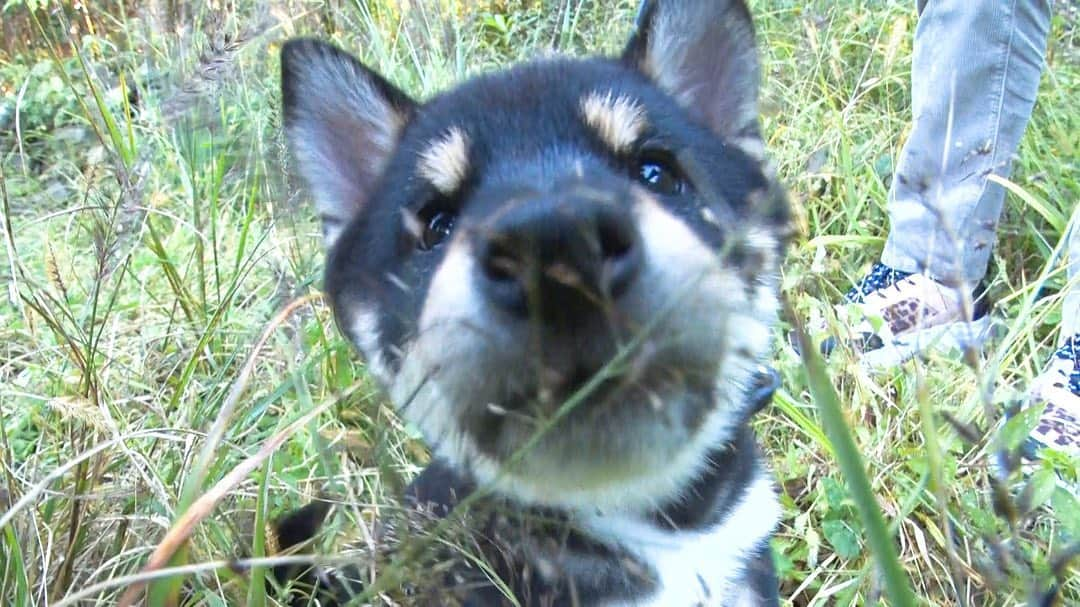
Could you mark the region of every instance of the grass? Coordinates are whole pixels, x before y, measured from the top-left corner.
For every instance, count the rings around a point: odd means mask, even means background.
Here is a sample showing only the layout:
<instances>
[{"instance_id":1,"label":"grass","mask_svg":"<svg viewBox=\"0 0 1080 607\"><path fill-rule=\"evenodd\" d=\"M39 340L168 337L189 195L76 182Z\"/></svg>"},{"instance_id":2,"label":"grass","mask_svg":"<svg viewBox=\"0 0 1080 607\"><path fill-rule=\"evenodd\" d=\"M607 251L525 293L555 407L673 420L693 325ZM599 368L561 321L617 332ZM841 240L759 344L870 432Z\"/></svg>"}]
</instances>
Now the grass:
<instances>
[{"instance_id":1,"label":"grass","mask_svg":"<svg viewBox=\"0 0 1080 607\"><path fill-rule=\"evenodd\" d=\"M270 560L261 534L264 521L322 494L341 502L316 550L339 555L342 544L370 542L373 516L395 511L394 497L427 458L414 430L399 423L344 343L317 294L321 261L317 224L297 191L279 132L276 50L289 35L308 34L337 40L415 94L425 96L464 76L548 51L616 50L632 21L635 2L492 0L411 4L382 0L342 2L96 3L57 6L18 0L5 4L0 69L0 198L3 204L0 323L0 603L15 605L114 604L152 557L178 568L150 584L154 604L273 604L258 581ZM990 279L1009 332L978 360L937 358L871 377L848 356L833 356L826 368L863 466L856 466L813 403L825 378L783 347L775 355L785 388L756 426L783 489L785 518L775 543L784 599L793 606L887 603L869 546L862 491L850 492L838 459L864 470L913 593L927 605L1033 605L1059 579L1061 605L1080 600L1080 576L1066 558L1080 536L1080 505L1053 484L1053 470L1076 478L1077 462L1054 457L1025 482L1017 473L998 480L989 464L1027 433L1024 416L997 430L1001 406L1018 398L1054 347L1064 275L1059 262L1064 231L1080 191L1075 133L1080 131L1080 56L1076 10L1058 2L1046 75L1012 178ZM769 147L796 205L799 234L786 263L784 287L796 318L829 316L829 305L877 257L886 232L885 197L889 175L909 121L911 2L755 1L765 68L763 107ZM171 542L184 548L174 555L154 550Z\"/></svg>"}]
</instances>

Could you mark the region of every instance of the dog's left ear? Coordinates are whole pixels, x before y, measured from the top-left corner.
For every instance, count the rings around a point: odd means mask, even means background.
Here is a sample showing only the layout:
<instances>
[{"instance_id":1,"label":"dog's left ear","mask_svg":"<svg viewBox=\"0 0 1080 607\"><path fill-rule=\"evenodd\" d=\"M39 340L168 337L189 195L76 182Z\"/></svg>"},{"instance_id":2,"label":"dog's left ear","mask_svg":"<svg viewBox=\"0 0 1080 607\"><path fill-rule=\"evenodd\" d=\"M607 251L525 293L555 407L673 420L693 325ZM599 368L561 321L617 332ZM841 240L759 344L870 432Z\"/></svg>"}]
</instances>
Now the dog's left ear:
<instances>
[{"instance_id":1,"label":"dog's left ear","mask_svg":"<svg viewBox=\"0 0 1080 607\"><path fill-rule=\"evenodd\" d=\"M734 143L752 144L760 141L757 100L760 68L750 12L741 0L648 0L638 20L638 28L624 50L623 60L649 77L696 117L722 137Z\"/></svg>"},{"instance_id":2,"label":"dog's left ear","mask_svg":"<svg viewBox=\"0 0 1080 607\"><path fill-rule=\"evenodd\" d=\"M349 222L370 208L373 194L384 167L395 151L400 133L415 113L416 104L406 94L346 52L331 45L313 39L297 39L286 42L281 51L282 106L286 136L322 219L326 247L332 246Z\"/></svg>"}]
</instances>

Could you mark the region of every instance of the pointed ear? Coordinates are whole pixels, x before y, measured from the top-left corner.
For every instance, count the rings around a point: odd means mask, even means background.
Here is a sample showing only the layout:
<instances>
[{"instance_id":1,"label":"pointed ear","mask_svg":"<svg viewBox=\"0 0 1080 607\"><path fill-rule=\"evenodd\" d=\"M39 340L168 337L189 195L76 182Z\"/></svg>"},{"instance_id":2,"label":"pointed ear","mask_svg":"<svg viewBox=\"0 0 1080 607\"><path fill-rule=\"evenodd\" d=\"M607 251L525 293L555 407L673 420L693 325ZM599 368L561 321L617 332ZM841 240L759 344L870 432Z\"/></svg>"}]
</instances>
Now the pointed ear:
<instances>
[{"instance_id":1,"label":"pointed ear","mask_svg":"<svg viewBox=\"0 0 1080 607\"><path fill-rule=\"evenodd\" d=\"M314 40L291 40L282 47L281 56L283 110L286 135L302 176L306 181L322 219L326 247L330 247L349 221L365 207L385 165L395 148L399 134L415 110L415 103L406 95L347 53L333 46Z\"/></svg>"},{"instance_id":2,"label":"pointed ear","mask_svg":"<svg viewBox=\"0 0 1080 607\"><path fill-rule=\"evenodd\" d=\"M742 0L648 0L638 18L638 28L624 49L623 60L649 77L696 117L718 134L733 143L760 147L757 100L760 70L751 17Z\"/></svg>"}]
</instances>

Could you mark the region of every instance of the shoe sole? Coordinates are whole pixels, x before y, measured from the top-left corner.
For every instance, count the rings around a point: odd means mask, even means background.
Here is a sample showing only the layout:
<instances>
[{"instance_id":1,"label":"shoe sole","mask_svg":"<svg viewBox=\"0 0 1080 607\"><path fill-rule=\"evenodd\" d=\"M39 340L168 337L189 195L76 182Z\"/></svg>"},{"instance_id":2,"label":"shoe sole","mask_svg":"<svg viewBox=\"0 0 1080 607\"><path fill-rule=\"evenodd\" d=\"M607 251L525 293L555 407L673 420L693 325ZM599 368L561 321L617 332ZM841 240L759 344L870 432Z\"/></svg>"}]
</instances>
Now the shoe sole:
<instances>
[{"instance_id":1,"label":"shoe sole","mask_svg":"<svg viewBox=\"0 0 1080 607\"><path fill-rule=\"evenodd\" d=\"M862 353L859 357L860 363L865 369L876 372L886 371L922 354L930 352L945 354L964 351L970 348L981 350L985 343L997 335L1004 327L988 315L970 322L954 322L924 329L896 338L879 348Z\"/></svg>"}]
</instances>

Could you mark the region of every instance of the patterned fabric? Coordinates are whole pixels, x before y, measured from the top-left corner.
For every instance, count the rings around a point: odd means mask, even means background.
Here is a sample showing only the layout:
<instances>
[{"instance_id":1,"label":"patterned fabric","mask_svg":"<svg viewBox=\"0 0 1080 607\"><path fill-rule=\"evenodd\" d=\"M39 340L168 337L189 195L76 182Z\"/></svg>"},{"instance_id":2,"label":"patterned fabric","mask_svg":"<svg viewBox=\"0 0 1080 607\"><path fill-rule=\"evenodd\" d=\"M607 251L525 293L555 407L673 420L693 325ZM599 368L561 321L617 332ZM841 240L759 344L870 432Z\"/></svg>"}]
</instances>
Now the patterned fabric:
<instances>
[{"instance_id":1,"label":"patterned fabric","mask_svg":"<svg viewBox=\"0 0 1080 607\"><path fill-rule=\"evenodd\" d=\"M859 338L854 345L859 352L876 349L899 338L927 329L961 321L964 316L964 300L959 290L946 287L926 275L897 272L879 264L853 291L853 297L862 301L842 304L841 308L854 305L860 307L862 315L867 319L860 322L854 329ZM875 328L868 318L879 318L885 321Z\"/></svg>"},{"instance_id":2,"label":"patterned fabric","mask_svg":"<svg viewBox=\"0 0 1080 607\"><path fill-rule=\"evenodd\" d=\"M1033 383L1031 391L1032 402L1046 402L1045 408L1030 438L1034 443L1034 451L1042 447L1049 447L1073 456L1080 455L1080 335L1073 335L1056 351L1047 368Z\"/></svg>"},{"instance_id":3,"label":"patterned fabric","mask_svg":"<svg viewBox=\"0 0 1080 607\"><path fill-rule=\"evenodd\" d=\"M844 295L844 301L848 303L864 303L865 296L875 291L891 286L913 273L896 270L879 262L874 264L868 274Z\"/></svg>"},{"instance_id":4,"label":"patterned fabric","mask_svg":"<svg viewBox=\"0 0 1080 607\"><path fill-rule=\"evenodd\" d=\"M826 337L820 344L821 353L826 357L843 344L856 353L863 367L872 370L885 370L933 350L946 355L981 348L997 329L989 313L990 303L981 285L975 287L970 299L959 289L946 286L925 274L900 271L879 262L874 264L867 275L855 284L836 307L837 318L846 325L838 334ZM823 332L827 329L823 318L819 330ZM974 305L969 318L967 311L969 303Z\"/></svg>"},{"instance_id":5,"label":"patterned fabric","mask_svg":"<svg viewBox=\"0 0 1080 607\"><path fill-rule=\"evenodd\" d=\"M1067 338L1065 342L1054 354L1054 358L1071 363L1068 375L1069 379L1068 385L1071 392L1080 397L1080 333Z\"/></svg>"}]
</instances>

